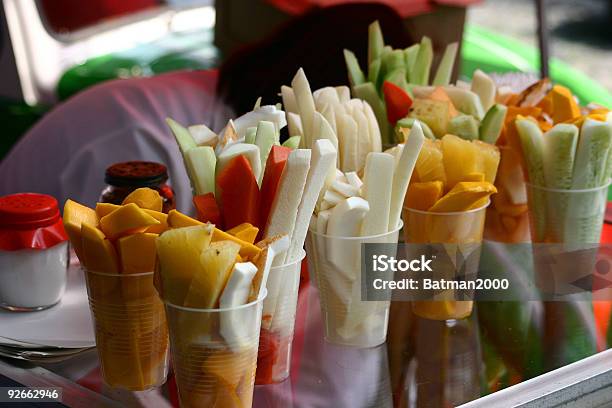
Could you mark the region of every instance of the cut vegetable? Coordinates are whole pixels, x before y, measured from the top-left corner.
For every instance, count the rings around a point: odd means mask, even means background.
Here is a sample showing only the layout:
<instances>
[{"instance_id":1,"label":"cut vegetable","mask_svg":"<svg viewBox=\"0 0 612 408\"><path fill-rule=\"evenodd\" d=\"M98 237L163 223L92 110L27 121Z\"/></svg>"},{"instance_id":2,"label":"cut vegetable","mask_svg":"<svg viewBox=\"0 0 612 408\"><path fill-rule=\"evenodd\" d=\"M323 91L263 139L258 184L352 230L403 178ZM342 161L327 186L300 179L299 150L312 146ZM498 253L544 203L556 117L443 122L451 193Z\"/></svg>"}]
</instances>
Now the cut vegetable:
<instances>
[{"instance_id":1,"label":"cut vegetable","mask_svg":"<svg viewBox=\"0 0 612 408\"><path fill-rule=\"evenodd\" d=\"M368 65L374 60L381 57L382 51L384 47L384 41L380 25L378 21L374 21L369 25L368 30Z\"/></svg>"},{"instance_id":2,"label":"cut vegetable","mask_svg":"<svg viewBox=\"0 0 612 408\"><path fill-rule=\"evenodd\" d=\"M362 189L362 196L368 202L370 210L365 216L361 230L361 235L366 236L382 234L388 232L388 223L384 221L389 219L390 205L392 194L392 184L389 182L381 182L381 180L393 180L395 161L393 156L389 154L372 152L367 157L364 172L364 181Z\"/></svg>"},{"instance_id":3,"label":"cut vegetable","mask_svg":"<svg viewBox=\"0 0 612 408\"><path fill-rule=\"evenodd\" d=\"M283 142L282 146L287 147L291 149L297 149L299 146L301 138L301 136L293 136L289 138L284 142Z\"/></svg>"},{"instance_id":4,"label":"cut vegetable","mask_svg":"<svg viewBox=\"0 0 612 408\"><path fill-rule=\"evenodd\" d=\"M176 140L182 155L185 156L186 152L195 147L198 146L188 130L177 122L170 118L167 118L166 121L172 132Z\"/></svg>"},{"instance_id":5,"label":"cut vegetable","mask_svg":"<svg viewBox=\"0 0 612 408\"><path fill-rule=\"evenodd\" d=\"M259 146L261 168L263 169L266 163L270 150L275 143L276 139L276 134L275 128L273 123L268 121L262 121L258 124L255 141L255 145ZM257 179L258 183L261 184L261 178L263 177L263 173L261 170L259 176Z\"/></svg>"},{"instance_id":6,"label":"cut vegetable","mask_svg":"<svg viewBox=\"0 0 612 408\"><path fill-rule=\"evenodd\" d=\"M261 197L260 212L260 221L262 226L267 225L270 213L277 191L281 177L291 150L287 147L273 146L266 164L264 178L263 178L260 197ZM263 228L260 228L261 233L263 234Z\"/></svg>"},{"instance_id":7,"label":"cut vegetable","mask_svg":"<svg viewBox=\"0 0 612 408\"><path fill-rule=\"evenodd\" d=\"M223 219L225 228L231 228L246 222L256 226L260 225L259 216L259 212L260 194L257 180L246 157L241 155L234 158L223 170L217 177L218 188L223 210Z\"/></svg>"},{"instance_id":8,"label":"cut vegetable","mask_svg":"<svg viewBox=\"0 0 612 408\"><path fill-rule=\"evenodd\" d=\"M450 82L458 48L458 43L454 42L447 45L447 46L440 62L432 83L434 85L448 85Z\"/></svg>"},{"instance_id":9,"label":"cut vegetable","mask_svg":"<svg viewBox=\"0 0 612 408\"><path fill-rule=\"evenodd\" d=\"M387 119L392 126L395 126L398 121L408 115L413 102L411 97L400 87L386 80L383 85L383 91L385 99L387 114Z\"/></svg>"},{"instance_id":10,"label":"cut vegetable","mask_svg":"<svg viewBox=\"0 0 612 408\"><path fill-rule=\"evenodd\" d=\"M451 100L455 108L466 114L474 116L477 120L482 120L484 116L484 110L480 98L473 92L469 90L447 85L444 89Z\"/></svg>"},{"instance_id":11,"label":"cut vegetable","mask_svg":"<svg viewBox=\"0 0 612 408\"><path fill-rule=\"evenodd\" d=\"M303 131L302 138L303 146L310 147L314 136L313 131L312 124L314 113L316 110L314 101L309 83L302 68L300 68L294 77L291 84L294 91L299 112L302 122Z\"/></svg>"},{"instance_id":12,"label":"cut vegetable","mask_svg":"<svg viewBox=\"0 0 612 408\"><path fill-rule=\"evenodd\" d=\"M200 195L215 192L215 169L217 161L213 147L208 146L201 146L190 149L185 156L185 165L190 178L195 195Z\"/></svg>"},{"instance_id":13,"label":"cut vegetable","mask_svg":"<svg viewBox=\"0 0 612 408\"><path fill-rule=\"evenodd\" d=\"M418 120L418 119L412 117L408 117L402 119L397 122L396 128L398 132L402 135L398 141L400 143L404 143L414 122ZM424 136L428 139L435 140L436 138L432 131L426 123L420 120L420 124L424 133Z\"/></svg>"},{"instance_id":14,"label":"cut vegetable","mask_svg":"<svg viewBox=\"0 0 612 408\"><path fill-rule=\"evenodd\" d=\"M475 93L480 99L483 108L486 112L492 106L495 100L496 92L496 86L493 80L481 70L477 69L473 75L471 86L471 91Z\"/></svg>"},{"instance_id":15,"label":"cut vegetable","mask_svg":"<svg viewBox=\"0 0 612 408\"><path fill-rule=\"evenodd\" d=\"M580 139L577 150L571 189L585 189L599 187L605 185L608 181L608 177L606 167L610 149L612 148L612 124L608 122L601 122L590 119L587 119L582 127L580 135Z\"/></svg>"},{"instance_id":16,"label":"cut vegetable","mask_svg":"<svg viewBox=\"0 0 612 408\"><path fill-rule=\"evenodd\" d=\"M427 85L429 82L430 71L433 58L433 49L431 39L425 35L421 40L421 41L416 59L409 75L410 82L419 85Z\"/></svg>"},{"instance_id":17,"label":"cut vegetable","mask_svg":"<svg viewBox=\"0 0 612 408\"><path fill-rule=\"evenodd\" d=\"M484 143L495 144L500 135L504 125L507 111L507 107L500 104L494 104L487 112L480 125L479 132L479 137Z\"/></svg>"},{"instance_id":18,"label":"cut vegetable","mask_svg":"<svg viewBox=\"0 0 612 408\"><path fill-rule=\"evenodd\" d=\"M570 189L572 186L572 178L574 167L574 162L578 140L578 129L575 125L559 124L554 127L543 135L543 149L542 154L545 186L549 188L562 189Z\"/></svg>"},{"instance_id":19,"label":"cut vegetable","mask_svg":"<svg viewBox=\"0 0 612 408\"><path fill-rule=\"evenodd\" d=\"M469 115L458 115L449 121L447 132L454 135L458 136L465 140L473 140L478 139L479 135L479 123L473 116Z\"/></svg>"},{"instance_id":20,"label":"cut vegetable","mask_svg":"<svg viewBox=\"0 0 612 408\"><path fill-rule=\"evenodd\" d=\"M195 142L199 146L210 146L214 148L216 146L218 139L218 135L215 133L204 124L189 126L188 130Z\"/></svg>"},{"instance_id":21,"label":"cut vegetable","mask_svg":"<svg viewBox=\"0 0 612 408\"><path fill-rule=\"evenodd\" d=\"M365 82L365 78L364 74L359 65L359 63L353 52L345 49L344 52L344 56L349 76L349 80L352 86L360 85Z\"/></svg>"},{"instance_id":22,"label":"cut vegetable","mask_svg":"<svg viewBox=\"0 0 612 408\"><path fill-rule=\"evenodd\" d=\"M293 90L290 86L282 85L281 88L281 95L284 108L287 113L291 112L292 113L297 113L299 112L297 104Z\"/></svg>"},{"instance_id":23,"label":"cut vegetable","mask_svg":"<svg viewBox=\"0 0 612 408\"><path fill-rule=\"evenodd\" d=\"M371 107L377 119L380 129L382 141L382 145L391 145L393 142L392 137L393 135L389 133L389 125L387 121L386 112L384 105L379 97L376 89L370 81L352 88L354 95L358 98L366 101Z\"/></svg>"},{"instance_id":24,"label":"cut vegetable","mask_svg":"<svg viewBox=\"0 0 612 408\"><path fill-rule=\"evenodd\" d=\"M231 145L220 154L217 156L216 173L217 176L222 173L225 167L236 157L244 155L250 163L251 169L256 180L259 180L262 169L261 159L259 149L256 145L241 143Z\"/></svg>"},{"instance_id":25,"label":"cut vegetable","mask_svg":"<svg viewBox=\"0 0 612 408\"><path fill-rule=\"evenodd\" d=\"M221 227L222 223L221 217L221 213L213 193L209 193L202 195L197 195L193 197L193 202L198 214L198 220L205 223L209 222L217 226Z\"/></svg>"}]
</instances>

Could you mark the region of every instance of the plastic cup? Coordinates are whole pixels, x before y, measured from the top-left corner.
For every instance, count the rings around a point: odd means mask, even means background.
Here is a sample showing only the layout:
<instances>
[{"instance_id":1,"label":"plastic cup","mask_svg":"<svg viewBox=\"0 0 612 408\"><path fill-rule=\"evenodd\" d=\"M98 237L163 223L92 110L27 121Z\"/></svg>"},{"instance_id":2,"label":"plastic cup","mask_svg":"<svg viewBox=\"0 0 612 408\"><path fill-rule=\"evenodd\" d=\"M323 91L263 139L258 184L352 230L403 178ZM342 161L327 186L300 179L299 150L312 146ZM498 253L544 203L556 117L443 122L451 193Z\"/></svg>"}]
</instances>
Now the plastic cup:
<instances>
[{"instance_id":1,"label":"plastic cup","mask_svg":"<svg viewBox=\"0 0 612 408\"><path fill-rule=\"evenodd\" d=\"M484 236L486 240L509 243L529 242L530 238L528 208L527 203L527 190L521 163L521 153L509 146L500 146L500 163L495 181L495 185L498 191L492 198L491 204L487 209Z\"/></svg>"},{"instance_id":2,"label":"plastic cup","mask_svg":"<svg viewBox=\"0 0 612 408\"><path fill-rule=\"evenodd\" d=\"M109 274L85 270L89 303L93 318L96 343L101 366L102 375L105 383L111 387L139 391L159 386L165 382L168 369L168 333L163 305L153 285L154 272L134 274Z\"/></svg>"},{"instance_id":3,"label":"plastic cup","mask_svg":"<svg viewBox=\"0 0 612 408\"><path fill-rule=\"evenodd\" d=\"M361 243L380 243L397 244L401 224L394 230L380 235L359 237L336 237L318 233L312 230L309 231L307 246L308 263L314 274L320 294L321 310L323 319L325 340L333 344L357 347L375 347L385 342L386 338L389 314L390 301L361 301Z\"/></svg>"},{"instance_id":4,"label":"plastic cup","mask_svg":"<svg viewBox=\"0 0 612 408\"><path fill-rule=\"evenodd\" d=\"M548 295L564 295L574 293L582 293L591 288L580 287L580 282L592 275L596 261L607 201L609 183L603 186L589 189L573 190L552 189L528 184L529 212L533 245L535 281L538 288Z\"/></svg>"},{"instance_id":5,"label":"plastic cup","mask_svg":"<svg viewBox=\"0 0 612 408\"><path fill-rule=\"evenodd\" d=\"M404 227L404 239L407 244L419 244L418 252L426 253L428 244L450 244L446 250L461 252L463 257L467 259L471 252L480 248L483 238L486 210L488 203L480 208L466 211L441 213L437 212L422 211L404 207L403 211ZM460 319L468 317L472 313L473 301L455 301L455 293L450 290L439 295L433 300L421 300L413 302L413 310L416 315L429 319L437 320ZM456 265L449 270L434 271L446 280L455 278L460 267ZM469 270L462 271L467 275L477 274L478 263L468 265Z\"/></svg>"},{"instance_id":6,"label":"plastic cup","mask_svg":"<svg viewBox=\"0 0 612 408\"><path fill-rule=\"evenodd\" d=\"M289 376L292 344L293 338L300 277L301 264L306 254L302 249L298 259L292 262L271 268L267 283L268 295L264 301L257 365L257 370L255 383L259 385L277 383L282 382Z\"/></svg>"},{"instance_id":7,"label":"plastic cup","mask_svg":"<svg viewBox=\"0 0 612 408\"><path fill-rule=\"evenodd\" d=\"M249 408L252 404L263 302L266 295L265 291L263 296L248 304L222 309L196 309L179 306L166 302L166 311L170 335L171 353L181 407L226 407Z\"/></svg>"}]
</instances>

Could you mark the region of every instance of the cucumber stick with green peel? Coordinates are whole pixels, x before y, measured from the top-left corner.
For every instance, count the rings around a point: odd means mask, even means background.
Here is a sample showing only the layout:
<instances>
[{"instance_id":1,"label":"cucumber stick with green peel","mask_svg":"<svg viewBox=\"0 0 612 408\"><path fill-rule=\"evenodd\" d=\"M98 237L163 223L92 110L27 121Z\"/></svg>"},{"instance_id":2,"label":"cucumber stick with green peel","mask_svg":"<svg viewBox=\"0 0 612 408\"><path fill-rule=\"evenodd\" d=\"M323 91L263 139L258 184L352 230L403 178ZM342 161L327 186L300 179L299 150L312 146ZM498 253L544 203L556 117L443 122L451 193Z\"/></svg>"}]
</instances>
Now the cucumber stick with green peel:
<instances>
[{"instance_id":1,"label":"cucumber stick with green peel","mask_svg":"<svg viewBox=\"0 0 612 408\"><path fill-rule=\"evenodd\" d=\"M507 111L507 106L495 103L487 112L480 125L479 132L479 137L484 143L495 144L500 135L503 128Z\"/></svg>"},{"instance_id":2,"label":"cucumber stick with green peel","mask_svg":"<svg viewBox=\"0 0 612 408\"><path fill-rule=\"evenodd\" d=\"M295 136L289 137L286 141L282 143L282 146L287 147L293 149L298 149L301 137L302 136L297 135Z\"/></svg>"},{"instance_id":3,"label":"cucumber stick with green peel","mask_svg":"<svg viewBox=\"0 0 612 408\"><path fill-rule=\"evenodd\" d=\"M599 187L603 185L607 182L608 175L606 174L608 165L607 161L612 143L612 125L608 122L602 122L590 119L587 119L584 123L581 130L576 157L571 188L574 189L585 189Z\"/></svg>"},{"instance_id":4,"label":"cucumber stick with green peel","mask_svg":"<svg viewBox=\"0 0 612 408\"><path fill-rule=\"evenodd\" d=\"M432 85L439 86L449 85L457 53L458 47L458 43L455 42L447 45L443 56L438 67L432 83Z\"/></svg>"},{"instance_id":5,"label":"cucumber stick with green peel","mask_svg":"<svg viewBox=\"0 0 612 408\"><path fill-rule=\"evenodd\" d=\"M404 128L411 129L413 125L418 119L411 117L408 117L401 119L397 122L396 127L396 131L399 131L399 128ZM434 141L436 138L431 129L424 121L418 121L423 131L425 137Z\"/></svg>"},{"instance_id":6,"label":"cucumber stick with green peel","mask_svg":"<svg viewBox=\"0 0 612 408\"><path fill-rule=\"evenodd\" d=\"M578 129L575 125L567 124L558 124L543 135L543 165L545 186L549 188L558 189L570 189L572 186L572 178L576 153L576 148L578 141Z\"/></svg>"},{"instance_id":7,"label":"cucumber stick with green peel","mask_svg":"<svg viewBox=\"0 0 612 408\"><path fill-rule=\"evenodd\" d=\"M407 72L407 81L410 82L410 74L413 68L416 61L420 46L419 44L415 44L403 50L404 54L405 65Z\"/></svg>"},{"instance_id":8,"label":"cucumber stick with green peel","mask_svg":"<svg viewBox=\"0 0 612 408\"><path fill-rule=\"evenodd\" d=\"M348 70L349 78L351 85L354 86L362 84L366 81L365 75L361 69L358 61L356 57L353 52L345 49L344 54L345 62Z\"/></svg>"},{"instance_id":9,"label":"cucumber stick with green peel","mask_svg":"<svg viewBox=\"0 0 612 408\"><path fill-rule=\"evenodd\" d=\"M368 64L371 64L373 60L380 57L382 53L384 46L384 41L381 28L378 21L375 21L369 25L368 32Z\"/></svg>"},{"instance_id":10,"label":"cucumber stick with green peel","mask_svg":"<svg viewBox=\"0 0 612 408\"><path fill-rule=\"evenodd\" d=\"M381 90L382 84L382 79L380 74L381 68L381 59L377 58L369 64L368 73L368 81L375 85L376 90Z\"/></svg>"},{"instance_id":11,"label":"cucumber stick with green peel","mask_svg":"<svg viewBox=\"0 0 612 408\"><path fill-rule=\"evenodd\" d=\"M255 144L256 135L257 129L257 127L250 127L246 129L245 138L245 143L254 144Z\"/></svg>"},{"instance_id":12,"label":"cucumber stick with green peel","mask_svg":"<svg viewBox=\"0 0 612 408\"><path fill-rule=\"evenodd\" d=\"M477 119L470 115L458 115L449 121L447 132L454 135L458 136L466 140L474 140L479 138L479 123Z\"/></svg>"},{"instance_id":13,"label":"cucumber stick with green peel","mask_svg":"<svg viewBox=\"0 0 612 408\"><path fill-rule=\"evenodd\" d=\"M429 81L430 71L433 58L433 49L431 39L425 35L421 41L416 59L409 75L409 82L413 84L422 85L428 85Z\"/></svg>"}]
</instances>

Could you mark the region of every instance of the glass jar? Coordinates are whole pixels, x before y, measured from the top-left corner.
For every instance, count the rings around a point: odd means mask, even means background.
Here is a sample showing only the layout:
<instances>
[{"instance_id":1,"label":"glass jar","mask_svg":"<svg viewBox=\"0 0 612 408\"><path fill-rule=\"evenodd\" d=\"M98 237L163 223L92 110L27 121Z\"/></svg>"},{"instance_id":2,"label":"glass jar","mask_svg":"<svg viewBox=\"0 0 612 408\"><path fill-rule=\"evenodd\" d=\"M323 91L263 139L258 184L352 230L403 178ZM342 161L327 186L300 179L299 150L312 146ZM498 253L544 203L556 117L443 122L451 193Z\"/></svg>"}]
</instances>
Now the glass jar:
<instances>
[{"instance_id":1,"label":"glass jar","mask_svg":"<svg viewBox=\"0 0 612 408\"><path fill-rule=\"evenodd\" d=\"M57 201L52 197L44 194L23 193L0 197L0 307L13 311L33 311L49 308L60 301L65 291L69 259L68 250L68 239L62 223Z\"/></svg>"},{"instance_id":2,"label":"glass jar","mask_svg":"<svg viewBox=\"0 0 612 408\"><path fill-rule=\"evenodd\" d=\"M167 183L168 175L166 166L155 162L137 161L131 161L129 162L117 163L107 168L105 175L105 182L107 185L101 194L99 202L121 205L123 201L130 193L139 188L147 187L155 190L159 192L163 199L163 212L167 213L176 207L174 191Z\"/></svg>"}]
</instances>

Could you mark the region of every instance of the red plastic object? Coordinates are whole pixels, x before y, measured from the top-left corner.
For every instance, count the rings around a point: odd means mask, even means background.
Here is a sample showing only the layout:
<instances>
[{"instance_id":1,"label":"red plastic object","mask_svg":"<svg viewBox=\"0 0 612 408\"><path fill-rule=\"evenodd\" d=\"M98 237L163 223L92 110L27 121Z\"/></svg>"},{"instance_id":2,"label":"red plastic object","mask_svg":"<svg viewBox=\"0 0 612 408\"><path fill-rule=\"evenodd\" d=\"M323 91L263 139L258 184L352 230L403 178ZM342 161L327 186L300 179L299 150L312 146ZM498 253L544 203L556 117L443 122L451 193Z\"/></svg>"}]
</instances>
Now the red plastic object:
<instances>
[{"instance_id":1,"label":"red plastic object","mask_svg":"<svg viewBox=\"0 0 612 408\"><path fill-rule=\"evenodd\" d=\"M68 239L61 220L57 201L51 196L33 193L22 193L0 197L0 250L11 251L25 249L46 249L65 241Z\"/></svg>"},{"instance_id":2,"label":"red plastic object","mask_svg":"<svg viewBox=\"0 0 612 408\"><path fill-rule=\"evenodd\" d=\"M223 215L224 227L229 229L246 222L259 227L259 211L260 193L257 181L253 173L249 162L245 156L241 155L234 158L220 174L217 179L217 183L220 189L221 206Z\"/></svg>"},{"instance_id":3,"label":"red plastic object","mask_svg":"<svg viewBox=\"0 0 612 408\"><path fill-rule=\"evenodd\" d=\"M266 0L271 4L286 13L293 15L297 15L302 14L315 7L325 7L334 6L351 2L346 0ZM378 0L378 2L383 3L391 7L404 18L430 12L434 9L434 3L430 0L413 0L409 1L403 0Z\"/></svg>"},{"instance_id":4,"label":"red plastic object","mask_svg":"<svg viewBox=\"0 0 612 408\"><path fill-rule=\"evenodd\" d=\"M198 220L202 222L210 222L214 224L219 228L223 228L221 220L221 213L218 206L213 193L206 193L208 194L193 196L193 202L196 209L197 210Z\"/></svg>"},{"instance_id":5,"label":"red plastic object","mask_svg":"<svg viewBox=\"0 0 612 408\"><path fill-rule=\"evenodd\" d=\"M383 85L383 91L385 99L387 114L387 118L390 124L394 125L401 119L405 117L409 114L413 101L409 94L405 90L391 82L385 81Z\"/></svg>"},{"instance_id":6,"label":"red plastic object","mask_svg":"<svg viewBox=\"0 0 612 408\"><path fill-rule=\"evenodd\" d=\"M262 182L261 193L260 220L262 224L260 230L260 237L263 233L266 226L282 173L291 150L290 148L282 146L274 145L271 150L267 159L264 175Z\"/></svg>"}]
</instances>

